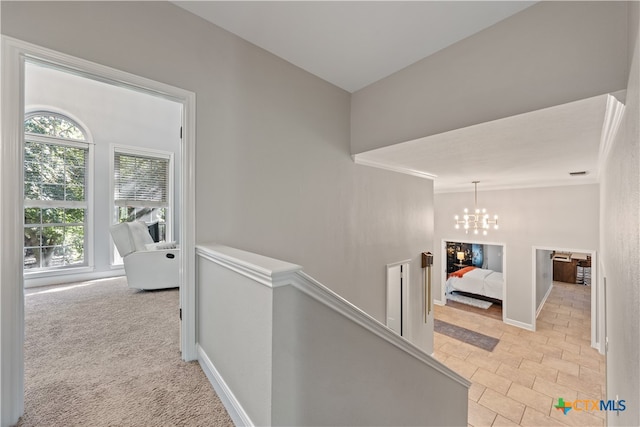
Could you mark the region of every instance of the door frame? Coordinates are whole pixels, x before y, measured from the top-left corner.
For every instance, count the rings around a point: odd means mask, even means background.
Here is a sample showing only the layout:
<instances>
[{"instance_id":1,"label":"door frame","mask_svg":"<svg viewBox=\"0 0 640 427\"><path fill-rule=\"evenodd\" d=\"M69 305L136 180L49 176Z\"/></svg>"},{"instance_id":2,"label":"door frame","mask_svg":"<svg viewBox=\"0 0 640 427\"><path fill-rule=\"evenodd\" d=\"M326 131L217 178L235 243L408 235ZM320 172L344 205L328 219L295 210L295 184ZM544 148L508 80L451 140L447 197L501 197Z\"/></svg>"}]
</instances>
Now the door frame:
<instances>
[{"instance_id":1,"label":"door frame","mask_svg":"<svg viewBox=\"0 0 640 427\"><path fill-rule=\"evenodd\" d=\"M126 88L165 98L182 104L182 156L180 204L182 210L179 227L181 239L180 304L182 315L180 331L180 341L183 361L197 360L196 339L195 269L195 190L196 94L192 92L72 56L6 36L1 36L0 59L1 78L0 87L0 216L2 220L0 224L0 426L14 424L24 411L24 293L22 261L23 244L22 240L23 214L23 174L22 167L24 136L23 128L24 114L24 65L27 60Z\"/></svg>"},{"instance_id":2,"label":"door frame","mask_svg":"<svg viewBox=\"0 0 640 427\"><path fill-rule=\"evenodd\" d=\"M587 254L591 256L591 317L590 321L591 337L591 347L596 348L601 354L605 354L602 337L605 330L599 332L599 328L602 328L603 324L600 320L604 321L602 296L598 273L598 262L597 251L593 249L569 249L556 246L532 246L532 308L533 317L532 321L533 329L535 332L537 319L536 294L537 281L536 272L537 259L536 254L537 250L554 251Z\"/></svg>"},{"instance_id":3,"label":"door frame","mask_svg":"<svg viewBox=\"0 0 640 427\"><path fill-rule=\"evenodd\" d=\"M510 323L506 317L507 297L506 283L507 285L507 244L503 242L498 242L486 241L458 238L456 239L441 239L441 265L440 269L441 273L441 281L440 285L441 299L441 305L446 305L446 291L447 269L447 243L452 242L470 244L497 246L502 246L502 272L503 276L502 299L502 321L505 323Z\"/></svg>"},{"instance_id":4,"label":"door frame","mask_svg":"<svg viewBox=\"0 0 640 427\"><path fill-rule=\"evenodd\" d=\"M385 296L386 302L385 321L385 325L388 324L386 320L388 316L389 306L388 294L389 292L390 274L392 267L401 267L402 271L401 280L401 308L402 306L401 315L401 333L400 335L406 339L411 336L410 325L410 298L409 294L410 286L410 274L409 272L411 259L388 264L386 266L386 291Z\"/></svg>"}]
</instances>

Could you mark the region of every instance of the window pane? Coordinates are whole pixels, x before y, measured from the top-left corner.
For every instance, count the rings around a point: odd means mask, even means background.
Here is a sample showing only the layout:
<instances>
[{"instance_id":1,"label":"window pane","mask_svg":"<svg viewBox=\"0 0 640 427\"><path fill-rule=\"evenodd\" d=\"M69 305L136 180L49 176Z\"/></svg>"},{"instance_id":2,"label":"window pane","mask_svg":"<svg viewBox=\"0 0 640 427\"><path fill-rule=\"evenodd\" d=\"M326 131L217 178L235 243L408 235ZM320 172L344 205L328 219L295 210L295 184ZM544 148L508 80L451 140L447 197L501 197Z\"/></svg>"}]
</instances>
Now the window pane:
<instances>
[{"instance_id":1,"label":"window pane","mask_svg":"<svg viewBox=\"0 0 640 427\"><path fill-rule=\"evenodd\" d=\"M60 246L46 246L42 248L42 260L41 258L42 267L60 267L64 265L64 248L61 244Z\"/></svg>"},{"instance_id":2,"label":"window pane","mask_svg":"<svg viewBox=\"0 0 640 427\"><path fill-rule=\"evenodd\" d=\"M65 209L65 215L64 222L67 224L84 224L85 216L85 209Z\"/></svg>"},{"instance_id":3,"label":"window pane","mask_svg":"<svg viewBox=\"0 0 640 427\"><path fill-rule=\"evenodd\" d=\"M60 223L64 222L64 209L60 208L47 208L42 210L42 222L45 224L49 224Z\"/></svg>"},{"instance_id":4,"label":"window pane","mask_svg":"<svg viewBox=\"0 0 640 427\"><path fill-rule=\"evenodd\" d=\"M40 172L39 179L42 183L49 184L64 184L64 164L54 163L45 163L41 164L40 168Z\"/></svg>"},{"instance_id":5,"label":"window pane","mask_svg":"<svg viewBox=\"0 0 640 427\"><path fill-rule=\"evenodd\" d=\"M29 269L40 268L41 251L39 247L28 247L30 248L25 247L24 252L24 268Z\"/></svg>"},{"instance_id":6,"label":"window pane","mask_svg":"<svg viewBox=\"0 0 640 427\"><path fill-rule=\"evenodd\" d=\"M68 264L73 264L82 263L84 259L84 226L73 226L71 227L66 227L65 234L65 262Z\"/></svg>"},{"instance_id":7,"label":"window pane","mask_svg":"<svg viewBox=\"0 0 640 427\"><path fill-rule=\"evenodd\" d=\"M29 141L25 141L25 149L24 160L27 162L33 162L40 163L42 154L42 144L36 143Z\"/></svg>"},{"instance_id":8,"label":"window pane","mask_svg":"<svg viewBox=\"0 0 640 427\"><path fill-rule=\"evenodd\" d=\"M24 196L25 200L40 200L41 190L39 185L35 183L33 183L25 182L24 189Z\"/></svg>"},{"instance_id":9,"label":"window pane","mask_svg":"<svg viewBox=\"0 0 640 427\"><path fill-rule=\"evenodd\" d=\"M60 226L47 226L42 228L42 240L43 246L47 246L62 245L64 242L64 227Z\"/></svg>"},{"instance_id":10,"label":"window pane","mask_svg":"<svg viewBox=\"0 0 640 427\"><path fill-rule=\"evenodd\" d=\"M24 224L40 224L41 222L40 214L41 212L40 208L25 208L24 213Z\"/></svg>"},{"instance_id":11,"label":"window pane","mask_svg":"<svg viewBox=\"0 0 640 427\"><path fill-rule=\"evenodd\" d=\"M87 140L84 133L77 124L68 118L54 113L46 112L35 113L25 120L25 132L50 136L80 140Z\"/></svg>"},{"instance_id":12,"label":"window pane","mask_svg":"<svg viewBox=\"0 0 640 427\"><path fill-rule=\"evenodd\" d=\"M86 167L86 155L85 157L86 150L78 148L66 147L66 163L69 165L79 167Z\"/></svg>"},{"instance_id":13,"label":"window pane","mask_svg":"<svg viewBox=\"0 0 640 427\"><path fill-rule=\"evenodd\" d=\"M43 184L41 188L41 195L40 200L65 200L64 195L65 191L63 185L53 184Z\"/></svg>"},{"instance_id":14,"label":"window pane","mask_svg":"<svg viewBox=\"0 0 640 427\"><path fill-rule=\"evenodd\" d=\"M85 168L83 167L71 166L67 166L67 172L65 182L67 184L79 186L84 186L85 180Z\"/></svg>"},{"instance_id":15,"label":"window pane","mask_svg":"<svg viewBox=\"0 0 640 427\"><path fill-rule=\"evenodd\" d=\"M42 181L41 174L41 166L39 162L25 162L24 167L25 177L25 181L30 182L34 182L38 183Z\"/></svg>"},{"instance_id":16,"label":"window pane","mask_svg":"<svg viewBox=\"0 0 640 427\"><path fill-rule=\"evenodd\" d=\"M85 198L84 190L84 186L71 185L67 187L66 191L65 200L70 201L83 201Z\"/></svg>"},{"instance_id":17,"label":"window pane","mask_svg":"<svg viewBox=\"0 0 640 427\"><path fill-rule=\"evenodd\" d=\"M40 227L24 227L24 247L40 246L41 242L41 236Z\"/></svg>"}]
</instances>

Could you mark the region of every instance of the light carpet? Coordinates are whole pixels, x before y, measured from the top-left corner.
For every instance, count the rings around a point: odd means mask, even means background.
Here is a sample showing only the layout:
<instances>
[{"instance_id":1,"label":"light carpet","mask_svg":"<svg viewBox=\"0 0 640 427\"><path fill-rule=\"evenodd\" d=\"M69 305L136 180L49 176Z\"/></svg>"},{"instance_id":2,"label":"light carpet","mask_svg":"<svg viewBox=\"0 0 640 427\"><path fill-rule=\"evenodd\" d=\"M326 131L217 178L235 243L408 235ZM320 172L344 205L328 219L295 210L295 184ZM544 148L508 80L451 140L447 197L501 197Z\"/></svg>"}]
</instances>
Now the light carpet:
<instances>
[{"instance_id":1,"label":"light carpet","mask_svg":"<svg viewBox=\"0 0 640 427\"><path fill-rule=\"evenodd\" d=\"M18 423L19 427L36 426L233 426L232 421L197 362L182 362L179 347L179 290L140 291L128 289L124 277L76 284L27 290L25 298L25 413Z\"/></svg>"},{"instance_id":2,"label":"light carpet","mask_svg":"<svg viewBox=\"0 0 640 427\"><path fill-rule=\"evenodd\" d=\"M484 309L488 309L492 304L491 302L470 297L454 293L449 293L451 294L447 294L447 299L468 305Z\"/></svg>"}]
</instances>

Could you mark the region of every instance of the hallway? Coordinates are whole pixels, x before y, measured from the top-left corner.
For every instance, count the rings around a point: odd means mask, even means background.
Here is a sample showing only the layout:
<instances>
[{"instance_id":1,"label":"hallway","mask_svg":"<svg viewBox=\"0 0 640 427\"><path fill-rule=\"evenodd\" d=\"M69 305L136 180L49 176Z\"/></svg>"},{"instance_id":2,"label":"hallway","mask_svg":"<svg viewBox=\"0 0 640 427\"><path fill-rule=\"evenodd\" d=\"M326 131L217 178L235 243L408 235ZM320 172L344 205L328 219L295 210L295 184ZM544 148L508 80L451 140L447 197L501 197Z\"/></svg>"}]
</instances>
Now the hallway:
<instances>
[{"instance_id":1,"label":"hallway","mask_svg":"<svg viewBox=\"0 0 640 427\"><path fill-rule=\"evenodd\" d=\"M500 321L446 306L435 306L435 318L496 338L500 340L492 353L437 333L434 334L434 356L448 366L472 381L469 391L469 425L474 427L485 426L603 426L605 422L605 411L570 411L567 415L554 407L560 398L570 401L577 399L588 399L599 400L603 397L605 385L605 358L590 346L590 287L554 282L552 291L537 320L537 332L532 332L505 324Z\"/></svg>"}]
</instances>

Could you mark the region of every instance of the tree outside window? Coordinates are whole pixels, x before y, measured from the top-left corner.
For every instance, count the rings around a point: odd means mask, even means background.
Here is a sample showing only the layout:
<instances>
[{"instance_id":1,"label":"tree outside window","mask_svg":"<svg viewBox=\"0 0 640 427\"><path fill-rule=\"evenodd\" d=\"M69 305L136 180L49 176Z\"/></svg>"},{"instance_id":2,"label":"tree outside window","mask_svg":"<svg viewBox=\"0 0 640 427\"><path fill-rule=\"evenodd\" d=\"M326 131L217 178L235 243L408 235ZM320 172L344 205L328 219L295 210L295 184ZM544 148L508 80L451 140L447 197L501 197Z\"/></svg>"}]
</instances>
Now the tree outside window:
<instances>
[{"instance_id":1,"label":"tree outside window","mask_svg":"<svg viewBox=\"0 0 640 427\"><path fill-rule=\"evenodd\" d=\"M39 112L28 115L25 122L24 169L24 269L30 271L45 270L65 267L86 265L86 261L87 179L88 151L85 132L73 121L61 115L47 112Z\"/></svg>"}]
</instances>

